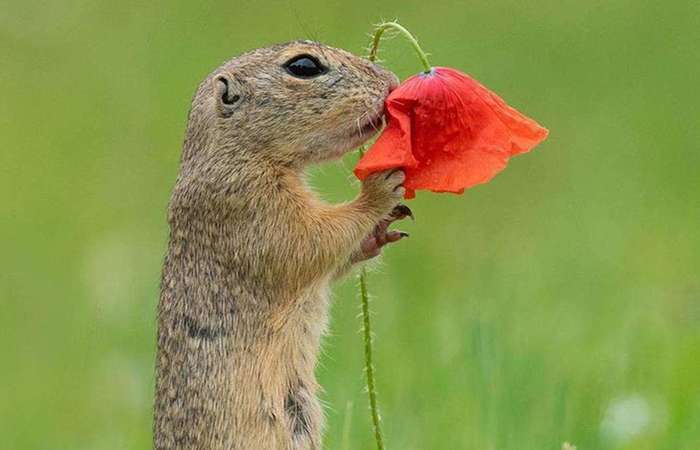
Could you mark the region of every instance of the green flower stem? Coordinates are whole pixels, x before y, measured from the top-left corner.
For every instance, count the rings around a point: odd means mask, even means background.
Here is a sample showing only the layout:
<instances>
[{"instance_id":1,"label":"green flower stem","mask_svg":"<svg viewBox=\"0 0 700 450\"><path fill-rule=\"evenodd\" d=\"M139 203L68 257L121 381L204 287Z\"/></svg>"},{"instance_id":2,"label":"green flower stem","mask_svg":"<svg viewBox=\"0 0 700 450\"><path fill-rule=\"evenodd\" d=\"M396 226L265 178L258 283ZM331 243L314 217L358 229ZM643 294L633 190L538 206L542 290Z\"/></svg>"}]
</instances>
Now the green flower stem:
<instances>
[{"instance_id":1,"label":"green flower stem","mask_svg":"<svg viewBox=\"0 0 700 450\"><path fill-rule=\"evenodd\" d=\"M363 267L359 276L361 305L362 309L365 368L366 383L375 438L378 450L385 450L381 431L379 410L375 385L373 361L373 352L369 302L369 297L367 289L367 270ZM426 73L430 71L431 67L426 55L413 35L401 25L395 22L385 22L376 27L372 42L368 59L375 62L379 45L382 36L386 30L391 29L399 31L412 45L423 65ZM362 147L358 150L361 158L367 147Z\"/></svg>"},{"instance_id":2,"label":"green flower stem","mask_svg":"<svg viewBox=\"0 0 700 450\"><path fill-rule=\"evenodd\" d=\"M423 51L415 37L405 28L397 22L384 22L376 27L368 59L371 61L376 61L377 52L381 38L385 31L389 29L393 29L399 32L412 45L425 69L425 72L429 72L432 68L428 60L426 53Z\"/></svg>"},{"instance_id":3,"label":"green flower stem","mask_svg":"<svg viewBox=\"0 0 700 450\"><path fill-rule=\"evenodd\" d=\"M378 450L384 450L383 440L380 425L380 419L375 386L374 371L372 359L373 357L372 340L369 305L369 296L367 290L366 276L367 276L366 270L363 266L360 276L360 289L362 310L364 350L365 358L365 370L367 389L369 399L372 422L374 427L374 432Z\"/></svg>"},{"instance_id":4,"label":"green flower stem","mask_svg":"<svg viewBox=\"0 0 700 450\"><path fill-rule=\"evenodd\" d=\"M376 444L378 450L384 450L384 446L381 429L379 410L376 391L375 382L373 360L373 350L371 324L369 305L369 297L367 289L367 271L365 267L362 267L359 277L362 318L362 324L364 347L364 359L366 383L366 387L369 400L371 417L374 430ZM364 154L366 147L362 146L359 150L360 158Z\"/></svg>"}]
</instances>

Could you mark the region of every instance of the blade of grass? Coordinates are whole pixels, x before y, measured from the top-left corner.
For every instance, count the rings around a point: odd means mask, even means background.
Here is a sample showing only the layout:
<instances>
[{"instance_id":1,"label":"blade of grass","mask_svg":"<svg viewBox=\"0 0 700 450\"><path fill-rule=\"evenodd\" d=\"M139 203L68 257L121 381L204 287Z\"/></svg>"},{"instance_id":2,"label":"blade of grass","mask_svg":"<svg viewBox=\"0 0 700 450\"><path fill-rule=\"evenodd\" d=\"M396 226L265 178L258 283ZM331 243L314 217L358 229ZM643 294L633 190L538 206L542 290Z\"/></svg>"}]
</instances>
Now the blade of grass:
<instances>
[{"instance_id":1,"label":"blade of grass","mask_svg":"<svg viewBox=\"0 0 700 450\"><path fill-rule=\"evenodd\" d=\"M345 415L342 429L340 450L349 450L350 433L351 427L352 418L353 402L351 401L347 401Z\"/></svg>"}]
</instances>

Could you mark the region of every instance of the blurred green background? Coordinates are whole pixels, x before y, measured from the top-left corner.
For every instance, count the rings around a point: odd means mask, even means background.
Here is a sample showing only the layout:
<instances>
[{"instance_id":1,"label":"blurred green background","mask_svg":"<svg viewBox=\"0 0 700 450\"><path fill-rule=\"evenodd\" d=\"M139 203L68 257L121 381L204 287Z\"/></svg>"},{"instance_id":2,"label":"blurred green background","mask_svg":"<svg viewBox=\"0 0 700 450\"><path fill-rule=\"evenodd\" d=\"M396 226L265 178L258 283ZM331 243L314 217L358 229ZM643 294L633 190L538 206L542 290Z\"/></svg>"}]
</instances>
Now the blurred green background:
<instances>
[{"instance_id":1,"label":"blurred green background","mask_svg":"<svg viewBox=\"0 0 700 450\"><path fill-rule=\"evenodd\" d=\"M167 233L165 209L176 174L190 99L198 82L221 62L250 48L307 37L363 54L372 23L397 18L416 34L436 65L449 65L468 72L551 130L550 138L532 153L516 158L496 180L459 196L420 194L411 204L418 221L401 225L412 237L391 248L371 276L379 392L388 449L556 450L567 440L580 449L700 449L700 163L700 4L696 1L393 1L239 1L199 2L17 1L2 4L0 25L0 449L146 449L150 447L156 300ZM373 448L363 380L359 311L354 278L336 287L331 330L318 371L328 407L327 448L341 450ZM314 184L331 200L351 199L358 187L350 173L356 158L350 154L343 162L314 170ZM403 79L421 68L408 45L399 39L383 43L385 64ZM342 429L350 430L343 449Z\"/></svg>"}]
</instances>

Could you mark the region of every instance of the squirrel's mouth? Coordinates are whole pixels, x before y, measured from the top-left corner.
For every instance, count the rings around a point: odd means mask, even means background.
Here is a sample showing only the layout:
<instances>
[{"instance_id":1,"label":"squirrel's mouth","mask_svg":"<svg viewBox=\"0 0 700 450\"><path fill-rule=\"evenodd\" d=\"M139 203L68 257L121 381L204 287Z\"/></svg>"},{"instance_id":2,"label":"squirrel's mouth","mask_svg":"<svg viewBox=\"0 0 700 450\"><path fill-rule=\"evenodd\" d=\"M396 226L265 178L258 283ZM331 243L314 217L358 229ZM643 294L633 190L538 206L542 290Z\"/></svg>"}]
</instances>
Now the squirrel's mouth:
<instances>
[{"instance_id":1,"label":"squirrel's mouth","mask_svg":"<svg viewBox=\"0 0 700 450\"><path fill-rule=\"evenodd\" d=\"M383 111L370 117L363 122L359 121L357 128L355 132L356 136L365 139L367 139L378 132L383 128L384 124L384 116Z\"/></svg>"},{"instance_id":2,"label":"squirrel's mouth","mask_svg":"<svg viewBox=\"0 0 700 450\"><path fill-rule=\"evenodd\" d=\"M379 104L376 108L369 109L359 118L353 121L349 128L344 130L338 147L336 149L340 155L341 155L366 143L368 140L381 131L385 124L385 120L383 104Z\"/></svg>"}]
</instances>

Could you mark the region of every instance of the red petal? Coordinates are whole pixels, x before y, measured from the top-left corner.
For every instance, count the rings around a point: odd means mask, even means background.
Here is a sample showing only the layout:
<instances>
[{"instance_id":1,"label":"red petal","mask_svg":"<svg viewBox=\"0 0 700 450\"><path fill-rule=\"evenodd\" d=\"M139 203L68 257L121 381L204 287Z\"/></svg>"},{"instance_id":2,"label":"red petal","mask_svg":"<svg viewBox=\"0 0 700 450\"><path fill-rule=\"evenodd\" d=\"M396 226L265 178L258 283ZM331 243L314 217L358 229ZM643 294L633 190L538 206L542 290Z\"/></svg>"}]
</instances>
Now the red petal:
<instances>
[{"instance_id":1,"label":"red petal","mask_svg":"<svg viewBox=\"0 0 700 450\"><path fill-rule=\"evenodd\" d=\"M411 152L411 126L409 116L405 111L411 111L409 107L398 100L386 103L387 125L375 143L358 163L354 170L355 175L362 180L372 173L398 167L415 167L418 163Z\"/></svg>"},{"instance_id":2,"label":"red petal","mask_svg":"<svg viewBox=\"0 0 700 450\"><path fill-rule=\"evenodd\" d=\"M465 74L450 68L436 68L429 74L421 74L411 77L390 94L386 102L388 125L380 137L358 164L355 173L361 179L373 172L401 166L406 172L406 198L412 198L415 190L425 189L437 192L450 192L461 193L464 189L488 181L505 167L510 156L529 151L547 136L547 130L509 106L495 94Z\"/></svg>"}]
</instances>

